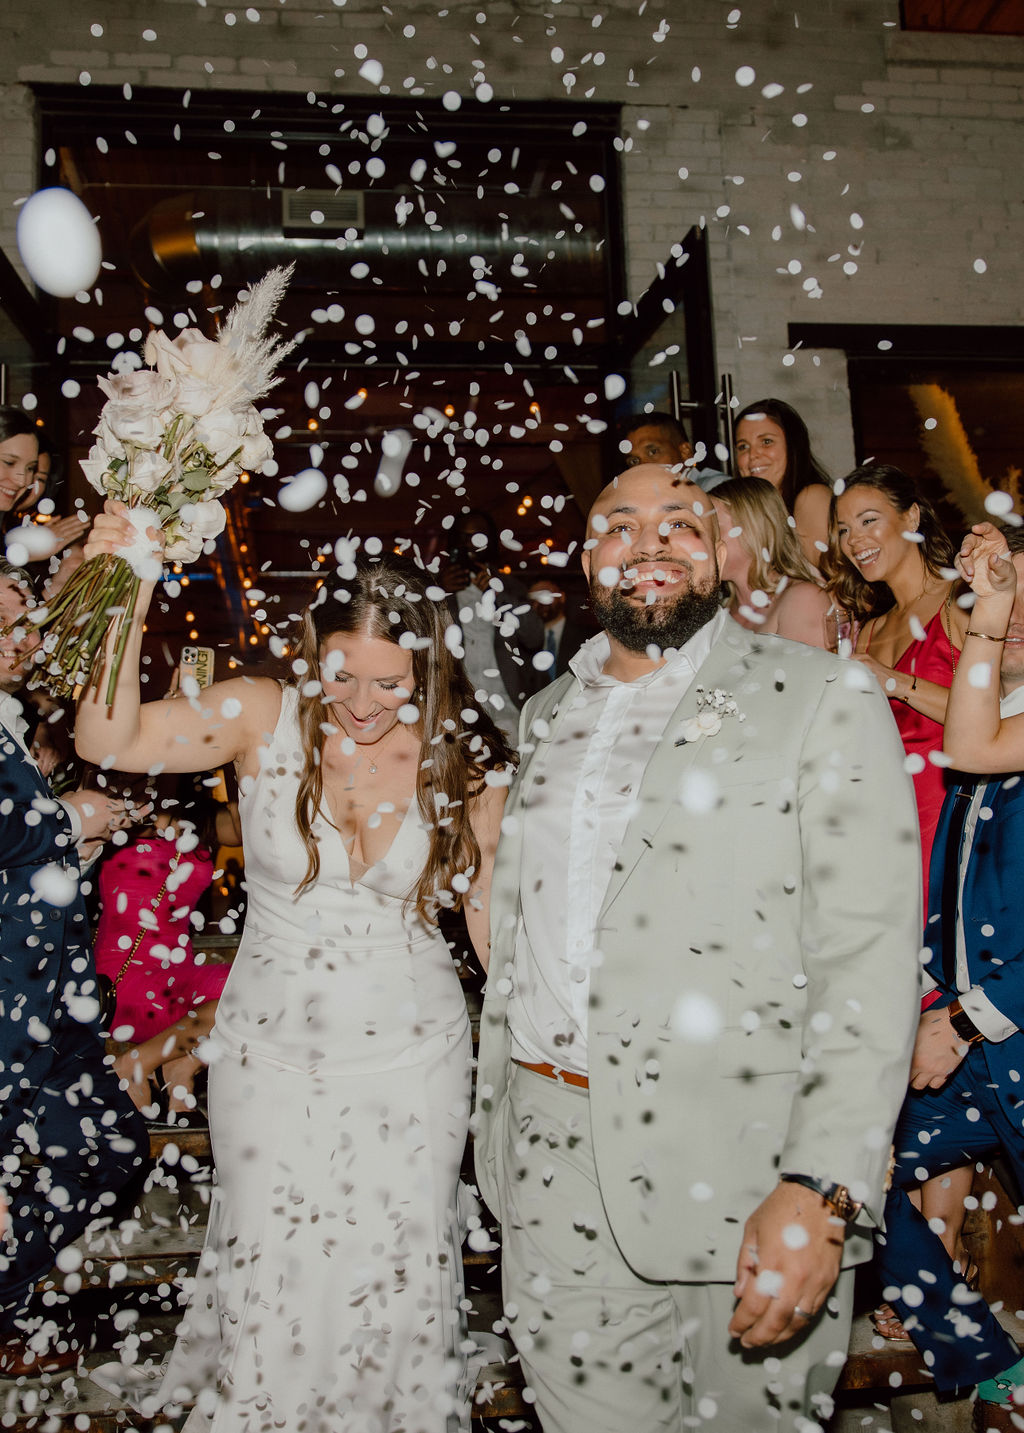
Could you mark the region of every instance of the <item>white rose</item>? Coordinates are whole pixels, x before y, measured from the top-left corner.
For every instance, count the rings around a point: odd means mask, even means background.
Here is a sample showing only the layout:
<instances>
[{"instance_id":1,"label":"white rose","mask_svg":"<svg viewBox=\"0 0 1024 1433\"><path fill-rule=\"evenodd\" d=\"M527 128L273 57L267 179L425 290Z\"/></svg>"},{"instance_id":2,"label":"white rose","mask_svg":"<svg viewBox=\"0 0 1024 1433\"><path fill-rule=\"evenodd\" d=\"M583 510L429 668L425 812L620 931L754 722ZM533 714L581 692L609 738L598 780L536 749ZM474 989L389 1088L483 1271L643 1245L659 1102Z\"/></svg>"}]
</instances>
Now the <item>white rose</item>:
<instances>
[{"instance_id":1,"label":"white rose","mask_svg":"<svg viewBox=\"0 0 1024 1433\"><path fill-rule=\"evenodd\" d=\"M144 348L144 360L163 377L175 380L178 375L186 371L188 366L183 358L178 345L178 340L170 340L162 330L155 330L148 335Z\"/></svg>"},{"instance_id":2,"label":"white rose","mask_svg":"<svg viewBox=\"0 0 1024 1433\"><path fill-rule=\"evenodd\" d=\"M271 440L262 429L258 433L245 436L240 455L240 461L246 467L258 472L262 470L264 464L273 457L274 449Z\"/></svg>"},{"instance_id":3,"label":"white rose","mask_svg":"<svg viewBox=\"0 0 1024 1433\"><path fill-rule=\"evenodd\" d=\"M226 519L225 511L221 503L215 500L187 503L181 507L178 516L181 524L202 541L216 537L224 530Z\"/></svg>"},{"instance_id":4,"label":"white rose","mask_svg":"<svg viewBox=\"0 0 1024 1433\"><path fill-rule=\"evenodd\" d=\"M238 479L242 470L239 462L230 462L218 468L216 472L210 474L210 480L206 493L209 498L218 498L230 489Z\"/></svg>"},{"instance_id":5,"label":"white rose","mask_svg":"<svg viewBox=\"0 0 1024 1433\"><path fill-rule=\"evenodd\" d=\"M218 369L224 362L224 350L218 342L209 340L196 329L185 329L175 341L177 349L189 372L201 378L214 379Z\"/></svg>"},{"instance_id":6,"label":"white rose","mask_svg":"<svg viewBox=\"0 0 1024 1433\"><path fill-rule=\"evenodd\" d=\"M118 446L126 445L142 448L155 448L161 445L164 433L164 427L158 411L145 401L109 401L102 410L100 423L95 431L103 444L115 452Z\"/></svg>"},{"instance_id":7,"label":"white rose","mask_svg":"<svg viewBox=\"0 0 1024 1433\"><path fill-rule=\"evenodd\" d=\"M178 535L168 542L165 546L164 554L165 560L175 562L189 562L194 561L201 555L203 548L203 539L194 534L179 531ZM169 531L173 533L176 529L172 526Z\"/></svg>"},{"instance_id":8,"label":"white rose","mask_svg":"<svg viewBox=\"0 0 1024 1433\"><path fill-rule=\"evenodd\" d=\"M211 453L218 464L225 463L233 459L243 445L243 439L238 416L229 409L221 407L204 413L198 420L192 434L192 439L203 446Z\"/></svg>"},{"instance_id":9,"label":"white rose","mask_svg":"<svg viewBox=\"0 0 1024 1433\"><path fill-rule=\"evenodd\" d=\"M180 376L177 383L176 404L179 411L193 416L200 417L216 407L219 396L219 387L194 373L185 373Z\"/></svg>"},{"instance_id":10,"label":"white rose","mask_svg":"<svg viewBox=\"0 0 1024 1433\"><path fill-rule=\"evenodd\" d=\"M169 339L162 330L153 331L147 339L144 351L145 360L161 375L175 380L182 376L190 373L201 378L208 378L223 355L219 344L207 339L196 329L186 329L173 340Z\"/></svg>"},{"instance_id":11,"label":"white rose","mask_svg":"<svg viewBox=\"0 0 1024 1433\"><path fill-rule=\"evenodd\" d=\"M107 488L104 479L114 460L109 452L100 444L94 444L90 450L89 457L80 461L82 471L90 485L99 493L107 493Z\"/></svg>"},{"instance_id":12,"label":"white rose","mask_svg":"<svg viewBox=\"0 0 1024 1433\"><path fill-rule=\"evenodd\" d=\"M130 459L128 480L140 493L153 494L166 479L171 470L171 464L158 452L145 450L134 453Z\"/></svg>"},{"instance_id":13,"label":"white rose","mask_svg":"<svg viewBox=\"0 0 1024 1433\"><path fill-rule=\"evenodd\" d=\"M163 409L172 403L174 395L174 382L149 368L135 371L117 373L98 380L99 386L108 398L115 402L146 402L157 411Z\"/></svg>"}]
</instances>

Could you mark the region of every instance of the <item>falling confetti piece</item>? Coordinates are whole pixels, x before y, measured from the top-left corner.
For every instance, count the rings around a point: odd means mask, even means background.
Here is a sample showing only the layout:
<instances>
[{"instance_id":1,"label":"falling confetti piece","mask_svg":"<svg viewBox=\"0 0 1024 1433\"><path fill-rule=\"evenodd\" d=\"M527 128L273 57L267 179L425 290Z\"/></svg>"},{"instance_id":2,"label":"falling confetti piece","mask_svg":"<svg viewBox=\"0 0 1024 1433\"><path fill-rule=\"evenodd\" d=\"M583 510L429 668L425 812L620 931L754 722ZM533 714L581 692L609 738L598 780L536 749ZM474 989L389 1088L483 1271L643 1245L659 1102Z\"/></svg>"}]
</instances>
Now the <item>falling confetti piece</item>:
<instances>
[{"instance_id":1,"label":"falling confetti piece","mask_svg":"<svg viewBox=\"0 0 1024 1433\"><path fill-rule=\"evenodd\" d=\"M278 495L278 504L287 511L296 512L306 511L321 501L327 490L327 478L319 469L311 468L303 471L282 485Z\"/></svg>"},{"instance_id":2,"label":"falling confetti piece","mask_svg":"<svg viewBox=\"0 0 1024 1433\"><path fill-rule=\"evenodd\" d=\"M69 189L49 188L36 192L22 207L19 213L16 233L18 249L27 272L38 286L55 297L72 297L78 292L90 289L99 276L102 254L99 232L88 209Z\"/></svg>"}]
</instances>

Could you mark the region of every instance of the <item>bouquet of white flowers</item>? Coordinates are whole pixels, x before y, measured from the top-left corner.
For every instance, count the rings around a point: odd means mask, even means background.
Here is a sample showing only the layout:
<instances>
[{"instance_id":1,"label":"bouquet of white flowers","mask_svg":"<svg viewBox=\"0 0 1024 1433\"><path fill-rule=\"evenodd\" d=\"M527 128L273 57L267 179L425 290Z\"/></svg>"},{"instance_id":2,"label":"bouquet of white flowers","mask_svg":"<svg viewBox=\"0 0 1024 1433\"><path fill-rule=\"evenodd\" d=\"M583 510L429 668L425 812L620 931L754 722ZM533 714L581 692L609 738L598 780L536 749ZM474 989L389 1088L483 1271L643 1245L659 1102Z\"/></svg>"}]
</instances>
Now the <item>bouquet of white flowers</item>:
<instances>
[{"instance_id":1,"label":"bouquet of white flowers","mask_svg":"<svg viewBox=\"0 0 1024 1433\"><path fill-rule=\"evenodd\" d=\"M99 683L106 668L107 639L113 626L117 638L109 668L106 701L111 702L141 578L158 578L160 567L145 529L161 528L165 534L164 557L174 561L193 561L225 527L225 512L219 500L245 469L261 471L274 452L254 403L280 381L272 376L278 363L295 346L265 334L293 270L273 269L233 308L215 342L189 328L171 340L159 329L148 337L143 354L147 367L98 380L107 398L94 436L98 437L82 467L88 481L98 492L125 502L140 538L122 555L96 557L82 565L50 605L33 611L30 621L46 633L29 686L43 686L64 698Z\"/></svg>"}]
</instances>

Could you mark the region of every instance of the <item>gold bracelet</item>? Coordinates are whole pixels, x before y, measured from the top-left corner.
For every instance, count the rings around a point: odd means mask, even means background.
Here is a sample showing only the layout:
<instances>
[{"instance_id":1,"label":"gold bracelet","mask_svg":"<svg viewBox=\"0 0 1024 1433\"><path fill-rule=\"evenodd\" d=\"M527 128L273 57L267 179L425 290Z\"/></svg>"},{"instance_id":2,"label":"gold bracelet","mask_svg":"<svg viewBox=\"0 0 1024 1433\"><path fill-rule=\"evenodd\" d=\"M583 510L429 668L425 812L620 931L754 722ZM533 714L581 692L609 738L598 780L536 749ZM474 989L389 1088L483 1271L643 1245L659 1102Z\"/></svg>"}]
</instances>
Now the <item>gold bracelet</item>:
<instances>
[{"instance_id":1,"label":"gold bracelet","mask_svg":"<svg viewBox=\"0 0 1024 1433\"><path fill-rule=\"evenodd\" d=\"M975 637L984 640L998 643L1005 642L1007 636L995 636L974 630L968 629L965 634L966 637Z\"/></svg>"},{"instance_id":2,"label":"gold bracelet","mask_svg":"<svg viewBox=\"0 0 1024 1433\"><path fill-rule=\"evenodd\" d=\"M912 674L912 683L907 693L899 698L904 704L909 704L910 696L916 691L917 683L916 672Z\"/></svg>"}]
</instances>

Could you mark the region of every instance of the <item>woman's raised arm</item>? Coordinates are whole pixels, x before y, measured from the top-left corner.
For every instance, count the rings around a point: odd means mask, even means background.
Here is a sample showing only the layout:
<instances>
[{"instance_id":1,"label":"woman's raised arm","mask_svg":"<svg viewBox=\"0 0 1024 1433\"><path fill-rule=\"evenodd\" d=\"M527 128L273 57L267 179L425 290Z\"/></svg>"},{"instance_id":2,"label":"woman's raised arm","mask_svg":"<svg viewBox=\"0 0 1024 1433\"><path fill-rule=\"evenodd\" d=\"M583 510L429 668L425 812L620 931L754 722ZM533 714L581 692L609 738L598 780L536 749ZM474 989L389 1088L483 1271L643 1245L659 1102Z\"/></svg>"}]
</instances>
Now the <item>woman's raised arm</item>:
<instances>
[{"instance_id":1,"label":"woman's raised arm","mask_svg":"<svg viewBox=\"0 0 1024 1433\"><path fill-rule=\"evenodd\" d=\"M111 762L121 771L144 772L160 766L171 772L202 771L237 760L257 747L275 724L279 705L278 684L266 679L237 678L215 684L196 696L141 702L140 663L143 625L155 584L142 582L111 707L104 705L104 683L92 689L79 701L76 724L76 749L83 758L98 765ZM125 510L121 504L108 503L108 510L97 518L86 545L86 557L114 552L130 543L137 534L121 514Z\"/></svg>"},{"instance_id":2,"label":"woman's raised arm","mask_svg":"<svg viewBox=\"0 0 1024 1433\"><path fill-rule=\"evenodd\" d=\"M975 594L959 665L954 676L947 709L943 748L955 768L984 775L1024 770L1024 715L1000 718L1000 674L1005 638L1015 604L1018 575L1004 536L989 523L977 524L965 539L955 563Z\"/></svg>"}]
</instances>

